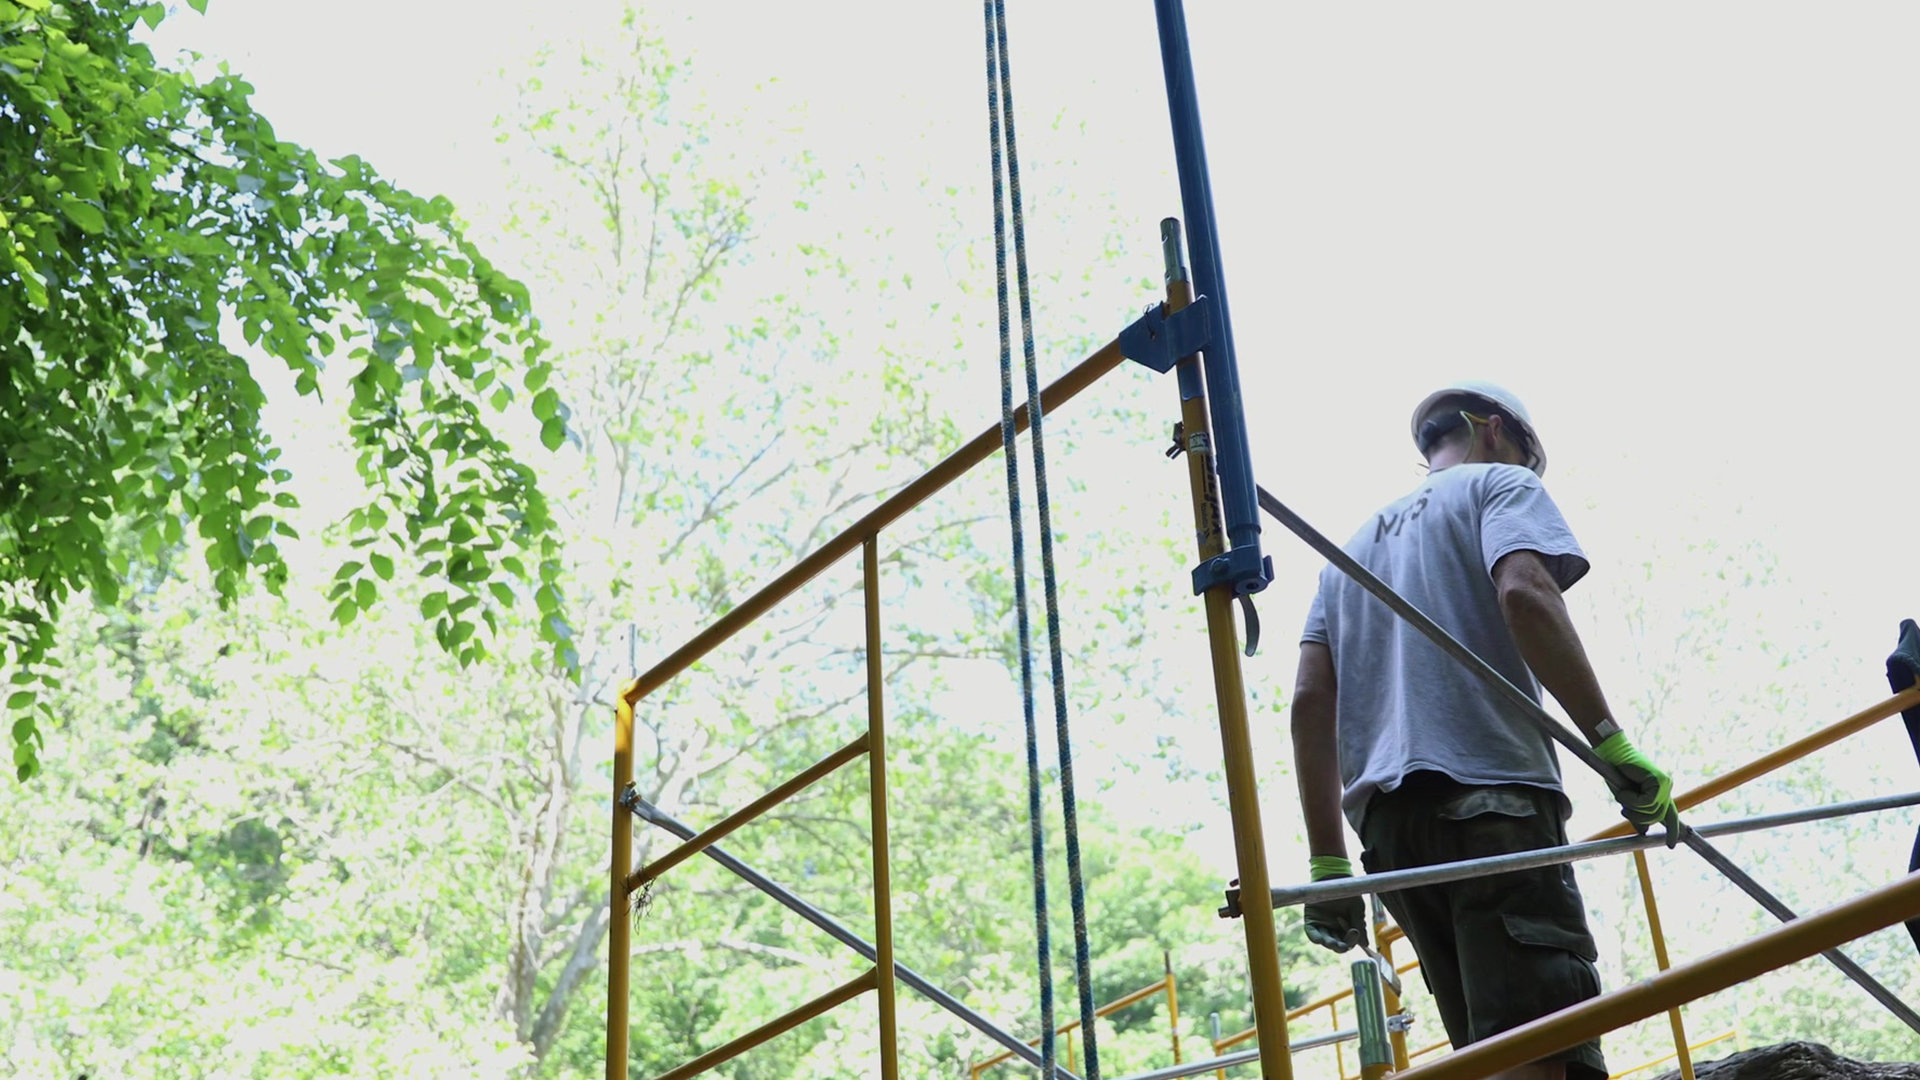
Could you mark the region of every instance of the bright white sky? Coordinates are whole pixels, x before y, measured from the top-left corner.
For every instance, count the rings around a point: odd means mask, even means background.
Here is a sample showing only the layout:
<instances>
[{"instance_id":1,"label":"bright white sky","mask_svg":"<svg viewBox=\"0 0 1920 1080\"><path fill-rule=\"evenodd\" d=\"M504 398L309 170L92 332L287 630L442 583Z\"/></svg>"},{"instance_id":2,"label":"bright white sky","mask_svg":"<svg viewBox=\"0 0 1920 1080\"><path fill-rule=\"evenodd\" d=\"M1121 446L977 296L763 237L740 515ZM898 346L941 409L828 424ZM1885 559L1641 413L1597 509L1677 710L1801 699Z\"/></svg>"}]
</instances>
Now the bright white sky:
<instances>
[{"instance_id":1,"label":"bright white sky","mask_svg":"<svg viewBox=\"0 0 1920 1080\"><path fill-rule=\"evenodd\" d=\"M1827 650L1821 685L1838 698L1820 723L1884 696L1881 666L1899 618L1920 614L1913 545L1920 532L1920 478L1913 453L1920 282L1920 152L1912 138L1920 94L1920 8L1900 3L1546 6L1529 3L1286 5L1192 1L1189 14L1259 479L1336 536L1416 480L1406 414L1438 381L1471 375L1504 382L1527 399L1552 454L1548 481L1595 558L1591 604L1637 569L1654 543L1764 544L1795 586L1751 633ZM508 83L541 40L604 34L612 9L599 2L427 4L421 0L216 0L207 19L185 13L163 25L160 41L232 60L281 134L333 155L356 151L414 191L448 194L473 217L502 200L492 119L511 105ZM987 227L980 7L976 4L702 2L652 8L649 18L696 61L697 85L718 114L777 105L804 115L802 138L831 176L858 166L903 182L925 175L959 187L970 227ZM1067 270L1100 254L1107 213L1052 215L1064 192L1093 193L1138 227L1129 274L1158 279L1153 222L1178 212L1152 4L1011 0L1011 31L1037 269ZM1283 577L1265 604L1272 635L1252 678L1291 683L1290 640L1318 566L1290 537L1268 531ZM1275 849L1290 858L1291 790L1266 793ZM1114 332L1150 298L1137 293L1106 297ZM1198 841L1225 865L1224 829ZM1603 637L1616 613L1581 609ZM988 420L996 391L982 384L977 415Z\"/></svg>"},{"instance_id":2,"label":"bright white sky","mask_svg":"<svg viewBox=\"0 0 1920 1080\"><path fill-rule=\"evenodd\" d=\"M1504 381L1528 399L1553 454L1549 480L1602 561L1637 533L1762 540L1780 553L1794 579L1829 593L1829 626L1882 656L1896 618L1920 610L1920 591L1894 561L1919 526L1910 421L1920 386L1911 300L1920 281L1920 158L1906 138L1920 77L1901 47L1920 17L1909 5L1702 4L1660 9L1550 10L1522 3L1348 7L1197 3L1189 11L1259 478L1336 534L1412 479L1404 416L1437 380L1469 374ZM281 133L331 153L359 152L406 185L477 208L498 202L500 165L491 125L534 44L607 26L608 5L593 1L446 6L414 1L216 0L207 19L182 12L160 39L232 59ZM828 169L890 155L972 191L984 173L979 9L974 5L794 5L710 0L650 14L696 61L700 87L722 114L753 87L778 78L781 104L806 109L805 137ZM1152 9L1145 0L1088 9L1043 1L1012 4L1011 29L1029 180L1101 187L1147 224L1142 277L1156 273L1151 222L1176 211ZM1088 129L1069 164L1048 159L1055 115ZM948 124L951 137L903 149L897 135ZM1114 296L1115 330L1142 301ZM1037 269L1067 261L1035 243Z\"/></svg>"}]
</instances>

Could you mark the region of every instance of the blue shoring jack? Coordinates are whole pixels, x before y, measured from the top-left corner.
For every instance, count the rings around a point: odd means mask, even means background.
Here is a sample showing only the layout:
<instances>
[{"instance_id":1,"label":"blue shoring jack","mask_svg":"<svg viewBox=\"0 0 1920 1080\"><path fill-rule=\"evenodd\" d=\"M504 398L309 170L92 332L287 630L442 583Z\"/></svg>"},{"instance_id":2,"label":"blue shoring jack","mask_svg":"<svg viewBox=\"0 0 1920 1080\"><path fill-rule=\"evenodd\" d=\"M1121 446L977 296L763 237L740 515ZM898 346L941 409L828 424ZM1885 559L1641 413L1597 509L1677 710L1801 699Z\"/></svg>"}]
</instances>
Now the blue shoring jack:
<instances>
[{"instance_id":1,"label":"blue shoring jack","mask_svg":"<svg viewBox=\"0 0 1920 1080\"><path fill-rule=\"evenodd\" d=\"M1261 552L1259 514L1218 241L1182 0L1155 0L1183 210L1190 235L1194 302L1169 318L1163 304L1141 318L1120 335L1123 354L1162 374L1185 356L1201 353L1211 430L1211 458L1217 474L1229 551L1194 568L1193 582L1196 595L1225 583L1243 601L1272 582L1272 562ZM1179 257L1178 223L1170 220L1162 225L1170 282L1185 272ZM1188 400L1200 393L1200 371L1181 371L1181 399Z\"/></svg>"}]
</instances>

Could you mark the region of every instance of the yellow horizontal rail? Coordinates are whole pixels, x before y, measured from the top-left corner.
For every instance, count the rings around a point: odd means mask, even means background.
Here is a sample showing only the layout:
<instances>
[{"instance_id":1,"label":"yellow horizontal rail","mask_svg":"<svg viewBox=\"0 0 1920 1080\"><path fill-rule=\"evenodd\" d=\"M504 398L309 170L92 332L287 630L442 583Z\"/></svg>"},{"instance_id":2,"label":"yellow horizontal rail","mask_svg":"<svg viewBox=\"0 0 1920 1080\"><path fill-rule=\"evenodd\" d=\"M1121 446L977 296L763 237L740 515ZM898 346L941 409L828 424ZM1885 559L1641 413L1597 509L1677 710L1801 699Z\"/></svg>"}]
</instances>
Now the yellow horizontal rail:
<instances>
[{"instance_id":1,"label":"yellow horizontal rail","mask_svg":"<svg viewBox=\"0 0 1920 1080\"><path fill-rule=\"evenodd\" d=\"M1915 686L1732 770L1676 797L1676 805L1683 810L1690 809L1848 737L1909 708L1920 707L1920 683ZM1587 837L1588 842L1623 837L1632 831L1631 825L1623 821ZM1404 931L1395 925L1381 940L1392 943L1405 937Z\"/></svg>"},{"instance_id":2,"label":"yellow horizontal rail","mask_svg":"<svg viewBox=\"0 0 1920 1080\"><path fill-rule=\"evenodd\" d=\"M887 526L1002 448L1001 428L998 422L961 447L847 528L685 643L622 690L623 700L634 705L738 632ZM1121 364L1123 358L1117 339L1086 358L1040 393L1043 410L1053 411ZM1016 431L1025 431L1028 425L1028 405L1022 404L1014 415Z\"/></svg>"},{"instance_id":3,"label":"yellow horizontal rail","mask_svg":"<svg viewBox=\"0 0 1920 1080\"><path fill-rule=\"evenodd\" d=\"M761 1027L760 1027L659 1076L655 1080L685 1080L725 1062L845 1003L876 987L879 974L877 967Z\"/></svg>"},{"instance_id":4,"label":"yellow horizontal rail","mask_svg":"<svg viewBox=\"0 0 1920 1080\"><path fill-rule=\"evenodd\" d=\"M1863 730L1882 720L1920 704L1920 684L1864 710L1776 750L1695 788L1676 798L1676 805L1682 810L1689 809ZM1632 830L1631 825L1623 821L1589 838L1597 840L1627 836Z\"/></svg>"},{"instance_id":5,"label":"yellow horizontal rail","mask_svg":"<svg viewBox=\"0 0 1920 1080\"><path fill-rule=\"evenodd\" d=\"M1320 1008L1331 1008L1341 1001L1352 997L1354 990L1350 986L1298 1007L1288 1011L1287 1018L1290 1022ZM1255 1037L1257 1033L1257 1027L1251 1027L1213 1042L1216 1054ZM1413 960L1396 966L1395 972L1404 974L1418 967L1420 962Z\"/></svg>"},{"instance_id":6,"label":"yellow horizontal rail","mask_svg":"<svg viewBox=\"0 0 1920 1080\"><path fill-rule=\"evenodd\" d=\"M658 859L635 871L626 878L625 887L629 893L711 845L852 760L867 752L871 743L871 732L863 732L860 736L733 814L687 840Z\"/></svg>"},{"instance_id":7,"label":"yellow horizontal rail","mask_svg":"<svg viewBox=\"0 0 1920 1080\"><path fill-rule=\"evenodd\" d=\"M1095 1009L1095 1017L1104 1017L1168 990L1172 982L1172 977L1168 976L1148 986L1138 989ZM970 1070L975 1077L985 1070L1008 1060L1014 1056L1010 1050L971 1066ZM1067 1034L1079 1028L1081 1023L1079 1019L1073 1019L1055 1029L1056 1036ZM1038 1045L1040 1039L1028 1040L1028 1045Z\"/></svg>"},{"instance_id":8,"label":"yellow horizontal rail","mask_svg":"<svg viewBox=\"0 0 1920 1080\"><path fill-rule=\"evenodd\" d=\"M1105 1017L1164 991L1169 983L1169 979L1164 978L1155 983L1132 992L1096 1009L1095 1017ZM1079 1023L1078 1019L1069 1021L1069 1027L1077 1027Z\"/></svg>"},{"instance_id":9,"label":"yellow horizontal rail","mask_svg":"<svg viewBox=\"0 0 1920 1080\"><path fill-rule=\"evenodd\" d=\"M1920 872L1816 914L1793 920L1740 944L1611 993L1605 994L1459 1050L1437 1061L1398 1074L1401 1080L1476 1080L1527 1063L1809 957L1895 923L1920 915Z\"/></svg>"}]
</instances>

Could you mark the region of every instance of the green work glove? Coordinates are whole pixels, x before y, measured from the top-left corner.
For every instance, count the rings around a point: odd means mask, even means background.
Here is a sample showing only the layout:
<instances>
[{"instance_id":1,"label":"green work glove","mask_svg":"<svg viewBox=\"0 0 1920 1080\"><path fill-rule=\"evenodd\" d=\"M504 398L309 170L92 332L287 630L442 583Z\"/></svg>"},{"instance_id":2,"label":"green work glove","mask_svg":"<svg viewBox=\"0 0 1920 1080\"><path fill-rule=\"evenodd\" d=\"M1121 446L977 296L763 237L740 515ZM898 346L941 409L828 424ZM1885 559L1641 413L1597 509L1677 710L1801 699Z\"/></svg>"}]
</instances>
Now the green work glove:
<instances>
[{"instance_id":1,"label":"green work glove","mask_svg":"<svg viewBox=\"0 0 1920 1080\"><path fill-rule=\"evenodd\" d=\"M1611 790L1622 807L1622 814L1643 836L1653 824L1663 824L1667 831L1667 846L1673 849L1679 838L1678 809L1673 799L1671 777L1655 765L1629 742L1624 732L1616 732L1593 747L1596 755L1616 768L1626 783Z\"/></svg>"},{"instance_id":2,"label":"green work glove","mask_svg":"<svg viewBox=\"0 0 1920 1080\"><path fill-rule=\"evenodd\" d=\"M1352 932L1364 933L1365 905L1362 897L1356 897L1305 904L1304 917L1306 935L1310 941L1338 953L1342 953L1353 947L1347 936ZM1315 882L1353 877L1352 866L1346 858L1330 856L1310 856L1310 880Z\"/></svg>"}]
</instances>

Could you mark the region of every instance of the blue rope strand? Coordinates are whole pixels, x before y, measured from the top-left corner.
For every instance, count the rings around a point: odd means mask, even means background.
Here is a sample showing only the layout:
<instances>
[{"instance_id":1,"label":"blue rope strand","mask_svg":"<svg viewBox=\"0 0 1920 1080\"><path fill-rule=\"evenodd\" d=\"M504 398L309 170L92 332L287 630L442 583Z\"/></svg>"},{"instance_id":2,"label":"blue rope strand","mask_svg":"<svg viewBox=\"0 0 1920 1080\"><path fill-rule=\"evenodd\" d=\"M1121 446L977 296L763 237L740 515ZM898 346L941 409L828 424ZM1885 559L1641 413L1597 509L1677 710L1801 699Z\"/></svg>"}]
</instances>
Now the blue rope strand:
<instances>
[{"instance_id":1,"label":"blue rope strand","mask_svg":"<svg viewBox=\"0 0 1920 1080\"><path fill-rule=\"evenodd\" d=\"M1026 560L1018 465L1012 367L1011 322L1008 288L1005 199L1003 176L1001 112L995 42L996 0L984 0L988 94L992 156L1002 415L1001 432L1006 467L1014 576L1016 621L1024 713L1041 1030L1042 1077L1056 1076L1055 1021L1046 882L1042 792L1026 577Z\"/></svg>"},{"instance_id":2,"label":"blue rope strand","mask_svg":"<svg viewBox=\"0 0 1920 1080\"><path fill-rule=\"evenodd\" d=\"M1100 1080L1096 1020L1083 875L1077 828L1077 810L1071 744L1044 443L1043 414L1034 336L1005 14L1005 0L988 0L993 10L999 63L1000 105L1004 118L1008 183L1010 189L1034 468L1044 595L1046 609L1070 899L1075 939L1075 966L1083 1040L1086 1080ZM1005 288L1005 262L1003 249L999 261L1002 296ZM1007 352L1003 337L1003 363ZM1003 426L1003 440L1010 434Z\"/></svg>"}]
</instances>

